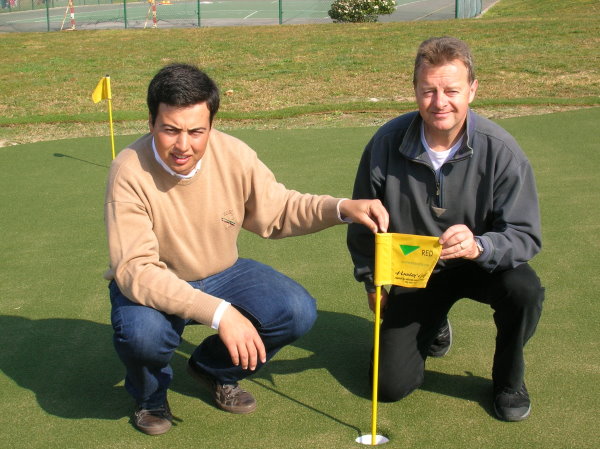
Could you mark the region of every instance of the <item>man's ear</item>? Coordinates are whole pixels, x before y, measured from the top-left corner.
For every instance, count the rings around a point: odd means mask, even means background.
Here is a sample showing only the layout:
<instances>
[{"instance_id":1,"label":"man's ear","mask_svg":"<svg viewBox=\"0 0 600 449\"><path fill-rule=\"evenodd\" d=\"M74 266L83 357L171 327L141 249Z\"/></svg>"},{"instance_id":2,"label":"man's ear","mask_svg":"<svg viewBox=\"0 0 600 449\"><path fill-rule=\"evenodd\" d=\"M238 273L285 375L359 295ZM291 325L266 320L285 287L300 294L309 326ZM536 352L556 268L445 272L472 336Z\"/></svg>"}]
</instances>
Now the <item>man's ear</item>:
<instances>
[{"instance_id":1,"label":"man's ear","mask_svg":"<svg viewBox=\"0 0 600 449\"><path fill-rule=\"evenodd\" d=\"M474 100L475 96L478 86L478 81L476 78L471 84L470 88L469 99L469 103L470 103Z\"/></svg>"}]
</instances>

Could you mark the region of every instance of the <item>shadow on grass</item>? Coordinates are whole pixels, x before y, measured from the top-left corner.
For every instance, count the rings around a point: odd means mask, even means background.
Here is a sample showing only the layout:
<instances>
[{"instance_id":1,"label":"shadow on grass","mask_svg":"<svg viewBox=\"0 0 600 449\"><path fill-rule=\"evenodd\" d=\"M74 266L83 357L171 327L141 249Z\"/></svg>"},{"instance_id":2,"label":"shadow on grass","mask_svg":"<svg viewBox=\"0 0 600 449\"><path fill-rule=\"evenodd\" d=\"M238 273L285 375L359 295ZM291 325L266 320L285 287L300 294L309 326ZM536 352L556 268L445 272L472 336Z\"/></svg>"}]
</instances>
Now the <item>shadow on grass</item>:
<instances>
[{"instance_id":1,"label":"shadow on grass","mask_svg":"<svg viewBox=\"0 0 600 449\"><path fill-rule=\"evenodd\" d=\"M493 386L491 380L479 376L475 376L470 372L465 372L465 375L455 375L426 370L424 384L419 388L422 390L478 403L490 416L495 417L493 410L492 403Z\"/></svg>"},{"instance_id":2,"label":"shadow on grass","mask_svg":"<svg viewBox=\"0 0 600 449\"><path fill-rule=\"evenodd\" d=\"M116 420L132 415L135 403L123 387L124 369L113 348L111 326L86 320L57 318L36 320L23 317L0 315L0 348L0 369L20 387L31 391L42 409L52 415L70 419L82 419L86 418ZM183 366L187 359L182 355L175 353L172 364L177 366L176 375L185 373ZM5 388L2 394L9 395L9 391ZM208 394L203 398L210 403Z\"/></svg>"},{"instance_id":3,"label":"shadow on grass","mask_svg":"<svg viewBox=\"0 0 600 449\"><path fill-rule=\"evenodd\" d=\"M257 385L278 395L282 398L287 401L293 402L316 413L337 423L347 427L355 431L357 438L362 434L361 429L356 426L349 423L345 422L334 416L321 410L319 410L309 404L300 400L294 398L264 383L258 381L254 379L250 380Z\"/></svg>"},{"instance_id":4,"label":"shadow on grass","mask_svg":"<svg viewBox=\"0 0 600 449\"><path fill-rule=\"evenodd\" d=\"M311 352L311 356L292 360L280 360L276 358L253 377L269 380L271 374L287 374L312 369L325 369L345 388L353 394L359 397L370 399L372 394L368 373L373 334L373 323L363 318L343 313L320 311L318 320L310 333L293 345ZM491 414L490 402L492 387L491 380L467 372L463 375L454 375L430 370L426 370L424 384L419 388L423 390L479 403L485 409Z\"/></svg>"},{"instance_id":5,"label":"shadow on grass","mask_svg":"<svg viewBox=\"0 0 600 449\"><path fill-rule=\"evenodd\" d=\"M367 370L372 342L372 323L365 319L350 314L325 311L319 311L318 319L310 332L292 345L312 353L308 357L289 360L282 360L275 358L254 377L269 380L272 374L286 374L308 370L325 368L344 388L358 396L365 397L370 395L368 383Z\"/></svg>"},{"instance_id":6,"label":"shadow on grass","mask_svg":"<svg viewBox=\"0 0 600 449\"><path fill-rule=\"evenodd\" d=\"M15 316L0 316L0 345L0 369L18 385L33 392L40 406L49 414L72 419L94 418L115 420L130 415L133 409L133 402L122 386L124 370L112 347L112 329L110 325L85 320L56 318L36 320ZM296 398L288 397L267 383L273 374L291 374L311 369L325 369L346 389L359 397L371 398L367 374L373 324L366 319L343 313L321 311L313 330L294 345L312 353L308 357L286 360L276 358L250 379L256 384L318 413L325 414ZM424 390L477 402L491 414L488 402L491 396L491 381L475 376L459 376L427 371ZM184 340L171 361L176 375L171 388L181 394L196 397L210 404L212 400L209 392L199 388L185 373L187 358L197 343ZM331 419L339 422L337 418L327 415Z\"/></svg>"},{"instance_id":7,"label":"shadow on grass","mask_svg":"<svg viewBox=\"0 0 600 449\"><path fill-rule=\"evenodd\" d=\"M112 331L110 326L85 320L56 318L35 320L16 316L0 316L1 337L0 368L21 387L33 392L40 406L49 414L72 419L92 418L103 419L118 419L131 413L131 403L123 400L125 393L123 386L116 386L123 380L123 371L112 347ZM11 393L4 391L5 395Z\"/></svg>"},{"instance_id":8,"label":"shadow on grass","mask_svg":"<svg viewBox=\"0 0 600 449\"><path fill-rule=\"evenodd\" d=\"M54 153L53 156L59 158L67 158L93 165L100 167L107 168L109 168L109 166L100 164L94 162L81 159L77 157L61 153Z\"/></svg>"}]
</instances>

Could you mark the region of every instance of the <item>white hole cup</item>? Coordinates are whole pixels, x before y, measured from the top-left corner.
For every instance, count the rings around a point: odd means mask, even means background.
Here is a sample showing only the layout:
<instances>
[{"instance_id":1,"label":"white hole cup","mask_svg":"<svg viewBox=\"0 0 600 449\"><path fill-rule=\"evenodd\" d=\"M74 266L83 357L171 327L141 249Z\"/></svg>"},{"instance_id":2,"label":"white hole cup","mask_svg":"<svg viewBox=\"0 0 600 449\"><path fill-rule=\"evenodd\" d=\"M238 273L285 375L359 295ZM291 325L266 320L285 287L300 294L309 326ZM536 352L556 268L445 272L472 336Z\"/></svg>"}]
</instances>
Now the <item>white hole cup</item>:
<instances>
[{"instance_id":1,"label":"white hole cup","mask_svg":"<svg viewBox=\"0 0 600 449\"><path fill-rule=\"evenodd\" d=\"M365 445L373 445L373 440L372 435L370 434L366 434L356 438L355 442ZM389 442L389 439L381 435L375 435L375 443L374 445L380 445Z\"/></svg>"}]
</instances>

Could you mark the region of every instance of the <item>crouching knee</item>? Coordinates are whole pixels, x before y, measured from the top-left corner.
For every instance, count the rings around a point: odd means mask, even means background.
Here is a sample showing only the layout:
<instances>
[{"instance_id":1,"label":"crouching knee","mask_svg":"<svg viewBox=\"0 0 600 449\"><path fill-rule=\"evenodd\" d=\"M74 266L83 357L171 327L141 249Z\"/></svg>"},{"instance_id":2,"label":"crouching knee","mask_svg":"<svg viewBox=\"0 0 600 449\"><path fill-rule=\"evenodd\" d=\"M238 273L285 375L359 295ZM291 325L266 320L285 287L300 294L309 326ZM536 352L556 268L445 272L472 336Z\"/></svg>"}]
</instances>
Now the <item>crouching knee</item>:
<instances>
[{"instance_id":1,"label":"crouching knee","mask_svg":"<svg viewBox=\"0 0 600 449\"><path fill-rule=\"evenodd\" d=\"M503 287L506 291L506 295L503 301L506 307L510 307L516 311L531 311L539 313L541 311L545 294L544 288L541 283L534 270L527 264L523 264L515 269L507 272L503 279Z\"/></svg>"},{"instance_id":2,"label":"crouching knee","mask_svg":"<svg viewBox=\"0 0 600 449\"><path fill-rule=\"evenodd\" d=\"M393 384L387 384L379 385L378 392L378 397L381 402L396 402L404 398L421 386L422 382L411 384L413 385L400 384L397 382Z\"/></svg>"},{"instance_id":3,"label":"crouching knee","mask_svg":"<svg viewBox=\"0 0 600 449\"><path fill-rule=\"evenodd\" d=\"M136 362L151 365L164 365L169 362L180 341L180 336L175 332L162 326L115 326L114 331L113 340L116 351L122 359L135 360Z\"/></svg>"},{"instance_id":4,"label":"crouching knee","mask_svg":"<svg viewBox=\"0 0 600 449\"><path fill-rule=\"evenodd\" d=\"M403 376L402 374L396 373L390 375L385 373L380 373L378 387L378 397L381 402L395 402L404 398L420 387L423 383L424 378L422 373L409 376Z\"/></svg>"},{"instance_id":5,"label":"crouching knee","mask_svg":"<svg viewBox=\"0 0 600 449\"><path fill-rule=\"evenodd\" d=\"M299 295L288 299L285 310L279 316L277 325L284 329L285 339L287 343L293 342L307 333L313 326L317 318L316 300L307 294L305 295Z\"/></svg>"}]
</instances>

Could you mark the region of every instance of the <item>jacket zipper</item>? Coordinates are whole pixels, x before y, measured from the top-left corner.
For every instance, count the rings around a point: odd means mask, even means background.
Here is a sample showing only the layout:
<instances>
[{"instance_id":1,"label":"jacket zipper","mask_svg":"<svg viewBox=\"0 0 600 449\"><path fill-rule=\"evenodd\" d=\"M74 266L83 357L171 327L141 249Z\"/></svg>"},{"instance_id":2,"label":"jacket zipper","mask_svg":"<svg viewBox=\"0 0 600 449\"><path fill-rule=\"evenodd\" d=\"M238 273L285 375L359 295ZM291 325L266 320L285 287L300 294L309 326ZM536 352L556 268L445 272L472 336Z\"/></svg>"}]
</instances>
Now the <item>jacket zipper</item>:
<instances>
[{"instance_id":1,"label":"jacket zipper","mask_svg":"<svg viewBox=\"0 0 600 449\"><path fill-rule=\"evenodd\" d=\"M430 165L425 162L418 159L412 159L413 162L424 165L425 166L430 169L434 177L436 189L435 196L435 201L436 207L442 208L441 193L441 183L437 176L435 171ZM441 176L441 168L440 170L440 178Z\"/></svg>"}]
</instances>

